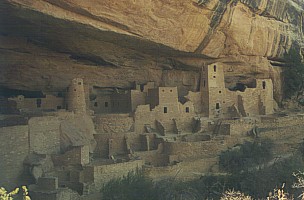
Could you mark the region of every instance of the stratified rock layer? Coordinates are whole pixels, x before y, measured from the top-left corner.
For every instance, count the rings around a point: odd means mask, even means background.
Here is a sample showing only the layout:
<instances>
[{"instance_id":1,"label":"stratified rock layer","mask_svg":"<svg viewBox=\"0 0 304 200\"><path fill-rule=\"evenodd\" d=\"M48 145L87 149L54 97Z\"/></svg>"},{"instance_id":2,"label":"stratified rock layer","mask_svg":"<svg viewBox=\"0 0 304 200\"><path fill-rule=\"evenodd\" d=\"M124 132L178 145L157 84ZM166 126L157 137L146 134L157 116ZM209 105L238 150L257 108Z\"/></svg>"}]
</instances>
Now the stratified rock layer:
<instances>
[{"instance_id":1,"label":"stratified rock layer","mask_svg":"<svg viewBox=\"0 0 304 200\"><path fill-rule=\"evenodd\" d=\"M111 87L128 88L132 87L132 82L144 83L148 81L154 81L159 85L177 85L183 94L188 90L196 91L198 87L198 71L203 64L216 61L228 62L233 66L243 66L241 70L235 70L233 75L242 79L257 77L272 78L279 78L279 70L273 69L269 61L282 61L283 56L295 41L302 42L303 10L303 2L293 0L201 0L197 2L192 0L165 0L148 1L129 0L119 1L105 0L101 1L93 0L5 0L0 3L0 31L1 37L0 50L1 60L0 67L1 75L0 84L8 88L40 90L47 92L62 90L72 78L79 77L83 78L91 84L100 87ZM277 98L280 98L281 88L275 88Z\"/></svg>"}]
</instances>

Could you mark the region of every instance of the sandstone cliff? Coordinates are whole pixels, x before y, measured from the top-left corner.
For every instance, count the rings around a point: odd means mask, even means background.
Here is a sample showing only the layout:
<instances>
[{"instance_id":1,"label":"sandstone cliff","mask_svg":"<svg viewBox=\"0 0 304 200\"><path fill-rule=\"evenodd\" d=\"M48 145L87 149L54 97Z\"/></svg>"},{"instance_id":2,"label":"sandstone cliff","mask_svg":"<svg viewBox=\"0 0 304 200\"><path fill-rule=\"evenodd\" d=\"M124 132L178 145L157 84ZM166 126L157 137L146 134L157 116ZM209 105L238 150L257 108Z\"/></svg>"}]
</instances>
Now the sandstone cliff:
<instances>
[{"instance_id":1,"label":"sandstone cliff","mask_svg":"<svg viewBox=\"0 0 304 200\"><path fill-rule=\"evenodd\" d=\"M0 84L5 87L16 89L41 90L45 92L59 91L66 87L70 79L79 76L85 79L89 84L99 87L131 88L133 80L142 83L149 81L154 81L159 85L177 85L182 93L188 90L196 91L199 83L199 70L203 63L209 63L219 60L225 62L234 67L232 72L227 72L227 83L233 82L228 78L236 76L238 80L248 81L254 77L272 78L277 84L275 90L277 99L281 98L280 77L280 69L272 67L271 62L282 61L283 55L291 46L294 41L302 43L303 11L304 4L299 0L201 0L197 1L191 0L125 0L121 1L105 0L2 0L0 4L0 60Z\"/></svg>"}]
</instances>

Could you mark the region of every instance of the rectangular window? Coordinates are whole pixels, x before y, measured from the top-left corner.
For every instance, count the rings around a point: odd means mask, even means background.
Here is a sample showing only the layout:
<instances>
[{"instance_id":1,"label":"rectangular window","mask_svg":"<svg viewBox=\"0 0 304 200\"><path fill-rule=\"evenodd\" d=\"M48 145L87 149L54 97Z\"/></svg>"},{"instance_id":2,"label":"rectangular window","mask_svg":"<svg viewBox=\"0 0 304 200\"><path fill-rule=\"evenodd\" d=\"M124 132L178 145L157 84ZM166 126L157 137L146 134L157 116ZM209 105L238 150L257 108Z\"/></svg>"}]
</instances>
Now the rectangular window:
<instances>
[{"instance_id":1,"label":"rectangular window","mask_svg":"<svg viewBox=\"0 0 304 200\"><path fill-rule=\"evenodd\" d=\"M164 107L164 113L167 113L168 111L167 107Z\"/></svg>"},{"instance_id":2,"label":"rectangular window","mask_svg":"<svg viewBox=\"0 0 304 200\"><path fill-rule=\"evenodd\" d=\"M216 103L216 109L220 109L220 104L218 103Z\"/></svg>"},{"instance_id":3,"label":"rectangular window","mask_svg":"<svg viewBox=\"0 0 304 200\"><path fill-rule=\"evenodd\" d=\"M41 108L42 101L40 100L42 99L38 99L36 100L37 108Z\"/></svg>"},{"instance_id":4,"label":"rectangular window","mask_svg":"<svg viewBox=\"0 0 304 200\"><path fill-rule=\"evenodd\" d=\"M94 105L94 107L98 107L98 102L95 102Z\"/></svg>"},{"instance_id":5,"label":"rectangular window","mask_svg":"<svg viewBox=\"0 0 304 200\"><path fill-rule=\"evenodd\" d=\"M105 107L108 107L108 102L105 102Z\"/></svg>"},{"instance_id":6,"label":"rectangular window","mask_svg":"<svg viewBox=\"0 0 304 200\"><path fill-rule=\"evenodd\" d=\"M186 107L186 113L189 113L190 109L189 111L189 107Z\"/></svg>"},{"instance_id":7,"label":"rectangular window","mask_svg":"<svg viewBox=\"0 0 304 200\"><path fill-rule=\"evenodd\" d=\"M57 108L58 110L62 108L61 106L57 106Z\"/></svg>"},{"instance_id":8,"label":"rectangular window","mask_svg":"<svg viewBox=\"0 0 304 200\"><path fill-rule=\"evenodd\" d=\"M263 80L262 85L263 89L267 88L266 87L266 82L264 81Z\"/></svg>"}]
</instances>

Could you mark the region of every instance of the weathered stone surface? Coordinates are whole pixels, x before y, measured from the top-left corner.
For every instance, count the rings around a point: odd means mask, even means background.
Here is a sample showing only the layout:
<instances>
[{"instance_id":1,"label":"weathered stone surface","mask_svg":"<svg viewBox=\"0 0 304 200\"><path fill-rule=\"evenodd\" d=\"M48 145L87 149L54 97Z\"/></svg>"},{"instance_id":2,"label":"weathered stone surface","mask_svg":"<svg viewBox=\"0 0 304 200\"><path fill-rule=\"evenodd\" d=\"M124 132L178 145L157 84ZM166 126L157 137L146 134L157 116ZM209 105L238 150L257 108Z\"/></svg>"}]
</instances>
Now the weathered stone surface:
<instances>
[{"instance_id":1,"label":"weathered stone surface","mask_svg":"<svg viewBox=\"0 0 304 200\"><path fill-rule=\"evenodd\" d=\"M235 68L233 75L245 79L251 79L253 72L262 78L272 78L274 83L278 71L272 69L269 60L275 60L282 59L283 54L288 50L294 41L302 42L303 10L303 2L296 0L229 0L204 0L197 2L193 0L142 1L126 0L118 2L107 0L102 1L90 0L5 0L0 3L0 60L0 82L3 86L16 89L39 90L47 92L62 91L74 77L79 77L89 84L100 87L108 87L131 88L133 81L144 83L155 80L157 86L178 86L179 93L185 95L186 90L197 91L199 77L198 72L202 64L213 62L217 59L237 67L241 65L246 67L239 70ZM280 99L281 86L274 86L276 100Z\"/></svg>"}]
</instances>

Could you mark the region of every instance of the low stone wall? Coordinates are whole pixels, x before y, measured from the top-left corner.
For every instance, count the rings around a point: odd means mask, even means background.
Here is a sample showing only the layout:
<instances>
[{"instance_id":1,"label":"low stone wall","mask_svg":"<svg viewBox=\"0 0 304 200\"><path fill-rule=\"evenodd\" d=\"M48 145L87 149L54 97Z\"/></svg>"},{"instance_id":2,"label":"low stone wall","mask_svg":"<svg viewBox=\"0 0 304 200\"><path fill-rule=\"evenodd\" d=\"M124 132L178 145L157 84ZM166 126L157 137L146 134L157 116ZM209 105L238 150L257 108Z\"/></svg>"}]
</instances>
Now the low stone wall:
<instances>
[{"instance_id":1,"label":"low stone wall","mask_svg":"<svg viewBox=\"0 0 304 200\"><path fill-rule=\"evenodd\" d=\"M86 183L87 182L94 182L95 186L95 190L100 190L103 186L106 183L113 179L125 176L131 171L135 171L138 169L142 169L143 164L144 166L144 161L142 160L135 160L137 161L132 161L107 165L93 166L89 166L85 167L84 171L83 171Z\"/></svg>"},{"instance_id":2,"label":"low stone wall","mask_svg":"<svg viewBox=\"0 0 304 200\"><path fill-rule=\"evenodd\" d=\"M155 181L161 181L167 179L173 179L184 181L196 179L200 178L203 175L207 173L216 173L219 171L218 166L218 159L219 158L215 157L213 158L209 158L199 159L192 161L188 161L179 163L175 165L162 167L152 167L146 166L143 168L144 172L147 176L151 178Z\"/></svg>"},{"instance_id":3,"label":"low stone wall","mask_svg":"<svg viewBox=\"0 0 304 200\"><path fill-rule=\"evenodd\" d=\"M154 166L156 167L161 166L165 166L169 164L169 157L168 155L159 153L159 151L157 150L152 150L154 151L150 151L136 152L135 155L138 156L145 161L145 164Z\"/></svg>"}]
</instances>

